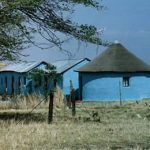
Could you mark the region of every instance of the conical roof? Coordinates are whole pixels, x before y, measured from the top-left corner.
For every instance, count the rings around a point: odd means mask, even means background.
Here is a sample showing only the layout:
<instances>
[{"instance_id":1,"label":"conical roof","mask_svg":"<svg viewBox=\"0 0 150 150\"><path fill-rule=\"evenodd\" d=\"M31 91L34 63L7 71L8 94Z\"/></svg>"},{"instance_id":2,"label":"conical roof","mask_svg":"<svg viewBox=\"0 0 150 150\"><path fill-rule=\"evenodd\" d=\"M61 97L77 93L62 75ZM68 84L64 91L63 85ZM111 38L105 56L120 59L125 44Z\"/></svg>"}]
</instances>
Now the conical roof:
<instances>
[{"instance_id":1,"label":"conical roof","mask_svg":"<svg viewBox=\"0 0 150 150\"><path fill-rule=\"evenodd\" d=\"M77 70L79 72L150 72L150 66L137 57L126 49L126 48L119 43L115 44L113 44L109 46L107 50L100 54L100 55L90 62Z\"/></svg>"}]
</instances>

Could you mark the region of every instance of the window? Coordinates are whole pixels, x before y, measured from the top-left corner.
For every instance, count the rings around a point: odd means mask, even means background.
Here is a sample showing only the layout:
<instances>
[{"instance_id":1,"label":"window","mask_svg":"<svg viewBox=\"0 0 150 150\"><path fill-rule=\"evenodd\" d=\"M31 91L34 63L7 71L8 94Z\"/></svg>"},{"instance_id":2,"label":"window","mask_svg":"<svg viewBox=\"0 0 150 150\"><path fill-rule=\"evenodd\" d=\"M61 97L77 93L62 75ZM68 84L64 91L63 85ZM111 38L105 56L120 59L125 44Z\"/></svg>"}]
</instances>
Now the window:
<instances>
[{"instance_id":1,"label":"window","mask_svg":"<svg viewBox=\"0 0 150 150\"><path fill-rule=\"evenodd\" d=\"M12 94L14 94L14 85L15 87L14 82L14 76L12 76Z\"/></svg>"},{"instance_id":2,"label":"window","mask_svg":"<svg viewBox=\"0 0 150 150\"><path fill-rule=\"evenodd\" d=\"M19 76L18 81L18 85L20 89L21 86L21 77Z\"/></svg>"},{"instance_id":3,"label":"window","mask_svg":"<svg viewBox=\"0 0 150 150\"><path fill-rule=\"evenodd\" d=\"M23 80L23 84L26 85L26 77L24 77Z\"/></svg>"},{"instance_id":4,"label":"window","mask_svg":"<svg viewBox=\"0 0 150 150\"><path fill-rule=\"evenodd\" d=\"M1 78L1 84L3 84L3 78Z\"/></svg>"},{"instance_id":5,"label":"window","mask_svg":"<svg viewBox=\"0 0 150 150\"><path fill-rule=\"evenodd\" d=\"M20 95L21 89L21 77L19 75L18 80L18 91Z\"/></svg>"},{"instance_id":6,"label":"window","mask_svg":"<svg viewBox=\"0 0 150 150\"><path fill-rule=\"evenodd\" d=\"M57 85L57 79L54 79L54 87L58 86Z\"/></svg>"},{"instance_id":7,"label":"window","mask_svg":"<svg viewBox=\"0 0 150 150\"><path fill-rule=\"evenodd\" d=\"M5 77L5 91L7 94L8 88L7 85L8 87L7 82L7 77Z\"/></svg>"},{"instance_id":8,"label":"window","mask_svg":"<svg viewBox=\"0 0 150 150\"><path fill-rule=\"evenodd\" d=\"M129 87L130 85L129 81L129 77L123 77L123 86L125 87Z\"/></svg>"}]
</instances>

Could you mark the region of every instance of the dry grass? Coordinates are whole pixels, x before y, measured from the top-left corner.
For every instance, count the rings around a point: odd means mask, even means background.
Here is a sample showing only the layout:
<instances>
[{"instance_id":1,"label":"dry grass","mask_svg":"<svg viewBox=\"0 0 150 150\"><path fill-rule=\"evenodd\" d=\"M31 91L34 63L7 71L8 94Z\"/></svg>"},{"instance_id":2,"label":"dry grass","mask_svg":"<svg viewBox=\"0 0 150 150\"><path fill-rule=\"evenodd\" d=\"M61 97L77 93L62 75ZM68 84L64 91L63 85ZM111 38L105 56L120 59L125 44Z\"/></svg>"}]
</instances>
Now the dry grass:
<instances>
[{"instance_id":1,"label":"dry grass","mask_svg":"<svg viewBox=\"0 0 150 150\"><path fill-rule=\"evenodd\" d=\"M0 110L13 109L28 109L32 108L38 104L41 100L44 100L44 104L43 102L40 106L40 108L47 108L49 99L49 96L46 96L33 94L32 95L26 96L19 95L13 96L8 96L6 95L2 97L0 97ZM62 91L59 87L57 87L54 95L54 100L55 104L53 104L57 107L63 107L64 105L64 95Z\"/></svg>"},{"instance_id":2,"label":"dry grass","mask_svg":"<svg viewBox=\"0 0 150 150\"><path fill-rule=\"evenodd\" d=\"M0 112L0 149L5 150L48 150L53 149L57 150L62 149L68 150L85 149L93 150L106 149L133 149L137 150L146 149L150 149L150 101L140 101L138 105L136 102L125 102L120 108L118 103L77 103L77 114L75 118L72 118L70 114L70 110L59 109L55 109L54 116L54 120L53 124L49 125L47 123L47 109L38 109L33 113L29 115L27 110L4 110ZM16 123L21 120L20 124ZM96 113L96 117L92 116Z\"/></svg>"},{"instance_id":3,"label":"dry grass","mask_svg":"<svg viewBox=\"0 0 150 150\"><path fill-rule=\"evenodd\" d=\"M32 108L37 104L43 99L44 99L44 96L40 96L33 94L34 95L26 96L19 95L15 96L7 96L5 100L1 101L0 102L0 110L15 109L28 109ZM47 105L46 102L46 100L45 103L41 103L43 104L39 106L42 108L43 108Z\"/></svg>"}]
</instances>

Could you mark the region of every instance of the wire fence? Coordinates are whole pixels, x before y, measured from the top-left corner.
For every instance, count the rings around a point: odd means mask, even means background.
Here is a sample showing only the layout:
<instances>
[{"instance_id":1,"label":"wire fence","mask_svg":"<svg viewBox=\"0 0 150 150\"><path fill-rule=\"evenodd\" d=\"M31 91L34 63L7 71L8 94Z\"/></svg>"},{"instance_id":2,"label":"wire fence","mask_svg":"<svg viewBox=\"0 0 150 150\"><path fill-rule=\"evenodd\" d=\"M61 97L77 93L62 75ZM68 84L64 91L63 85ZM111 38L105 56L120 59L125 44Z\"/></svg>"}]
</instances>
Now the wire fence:
<instances>
[{"instance_id":1,"label":"wire fence","mask_svg":"<svg viewBox=\"0 0 150 150\"><path fill-rule=\"evenodd\" d=\"M63 117L64 117L65 120L65 117L71 116L72 105L70 109L70 106L67 106L67 101L67 100L66 96L64 96L63 101L63 108L61 105L61 110L57 110L57 109L58 108L54 107L53 117L56 117L54 118L58 117L58 118L62 117L63 120ZM22 121L27 121L25 120L30 119L29 117L31 116L32 118L32 115L31 115L35 109L36 110L42 103L43 102L49 102L46 100L50 100L50 96L48 95L49 96L42 98L41 96L42 100L41 98L40 101L31 108L32 109L21 116L24 116L23 119L18 119L20 120L16 122L16 125L20 124ZM81 102L80 108L78 108L78 110L80 109L81 110L90 117L92 117L92 115L91 111L89 111L87 107L82 103L84 102ZM60 98L56 95L55 94L55 99L59 99ZM78 117L78 112L77 110L77 114L73 116L76 117L74 116ZM66 109L67 107L68 107L67 112ZM25 116L28 115L30 116L28 117ZM64 112L59 112L62 111L63 109L63 111ZM63 116L62 113L65 115Z\"/></svg>"},{"instance_id":2,"label":"wire fence","mask_svg":"<svg viewBox=\"0 0 150 150\"><path fill-rule=\"evenodd\" d=\"M37 104L33 107L31 111L28 112L28 114L31 114L42 102L46 100L46 98L43 99ZM20 120L15 124L17 125L22 121Z\"/></svg>"}]
</instances>

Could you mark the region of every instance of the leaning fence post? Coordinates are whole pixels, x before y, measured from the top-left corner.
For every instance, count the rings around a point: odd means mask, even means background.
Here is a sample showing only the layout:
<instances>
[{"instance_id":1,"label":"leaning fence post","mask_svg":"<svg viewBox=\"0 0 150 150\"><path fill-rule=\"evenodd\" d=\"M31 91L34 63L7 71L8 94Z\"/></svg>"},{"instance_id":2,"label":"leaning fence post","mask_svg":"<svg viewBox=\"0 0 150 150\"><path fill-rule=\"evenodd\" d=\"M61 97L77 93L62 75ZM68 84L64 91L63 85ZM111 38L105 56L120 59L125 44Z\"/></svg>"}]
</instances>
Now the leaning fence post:
<instances>
[{"instance_id":1,"label":"leaning fence post","mask_svg":"<svg viewBox=\"0 0 150 150\"><path fill-rule=\"evenodd\" d=\"M51 91L50 94L49 106L48 117L48 124L52 123L53 119L53 109L54 95L54 91Z\"/></svg>"},{"instance_id":2,"label":"leaning fence post","mask_svg":"<svg viewBox=\"0 0 150 150\"><path fill-rule=\"evenodd\" d=\"M75 116L76 114L76 108L75 97L75 93L74 89L72 89L70 94L71 96L72 110L72 116Z\"/></svg>"}]
</instances>

